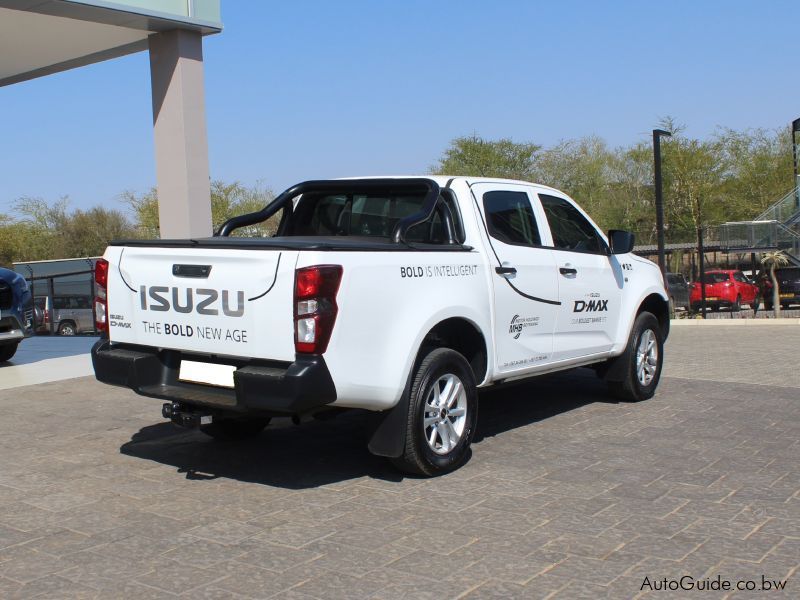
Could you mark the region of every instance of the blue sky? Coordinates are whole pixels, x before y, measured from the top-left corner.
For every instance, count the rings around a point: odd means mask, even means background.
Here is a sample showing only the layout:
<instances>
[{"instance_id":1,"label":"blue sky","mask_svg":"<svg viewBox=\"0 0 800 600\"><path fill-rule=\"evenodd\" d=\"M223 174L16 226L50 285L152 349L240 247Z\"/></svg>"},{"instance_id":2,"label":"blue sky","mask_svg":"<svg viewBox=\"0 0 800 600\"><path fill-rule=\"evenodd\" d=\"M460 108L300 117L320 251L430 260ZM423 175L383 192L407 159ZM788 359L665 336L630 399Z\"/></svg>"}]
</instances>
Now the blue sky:
<instances>
[{"instance_id":1,"label":"blue sky","mask_svg":"<svg viewBox=\"0 0 800 600\"><path fill-rule=\"evenodd\" d=\"M304 179L355 175L425 173L454 137L475 132L487 138L504 137L550 145L562 139L596 133L615 147L644 140L661 116L671 115L688 126L687 134L704 138L719 125L736 129L782 127L800 115L800 76L796 75L798 2L688 1L653 2L412 0L268 1L221 0L225 32L205 40L207 115L212 177L252 184L259 182L277 191ZM53 201L67 194L73 207L106 206L122 209L117 197L122 190L145 191L155 183L148 57L143 53L0 89L3 120L0 166L0 212L8 212L16 197L33 196Z\"/></svg>"}]
</instances>

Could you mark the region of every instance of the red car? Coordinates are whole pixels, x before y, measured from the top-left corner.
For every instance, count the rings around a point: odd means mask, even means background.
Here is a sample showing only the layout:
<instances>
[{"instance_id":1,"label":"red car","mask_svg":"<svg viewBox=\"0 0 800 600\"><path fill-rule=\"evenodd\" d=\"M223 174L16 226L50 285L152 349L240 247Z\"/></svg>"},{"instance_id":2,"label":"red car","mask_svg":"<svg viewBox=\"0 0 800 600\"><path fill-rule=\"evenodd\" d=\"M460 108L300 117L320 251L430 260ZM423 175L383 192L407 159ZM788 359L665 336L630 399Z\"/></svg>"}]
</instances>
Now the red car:
<instances>
[{"instance_id":1,"label":"red car","mask_svg":"<svg viewBox=\"0 0 800 600\"><path fill-rule=\"evenodd\" d=\"M739 270L716 270L706 270L703 281L706 297L706 306L713 311L717 311L722 307L728 307L733 311L739 311L743 305L749 305L754 308L757 301L758 287L754 284ZM699 310L701 306L701 285L698 281L691 285L690 296L690 302L692 310Z\"/></svg>"}]
</instances>

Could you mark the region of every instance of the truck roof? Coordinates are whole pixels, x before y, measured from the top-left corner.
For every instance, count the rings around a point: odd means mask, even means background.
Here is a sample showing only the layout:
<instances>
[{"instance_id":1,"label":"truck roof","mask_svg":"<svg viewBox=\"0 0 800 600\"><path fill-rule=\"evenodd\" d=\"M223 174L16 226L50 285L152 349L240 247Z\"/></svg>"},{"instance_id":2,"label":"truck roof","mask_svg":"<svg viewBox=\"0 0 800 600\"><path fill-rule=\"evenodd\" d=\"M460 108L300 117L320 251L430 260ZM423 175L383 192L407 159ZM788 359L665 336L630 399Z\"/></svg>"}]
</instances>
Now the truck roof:
<instances>
[{"instance_id":1,"label":"truck roof","mask_svg":"<svg viewBox=\"0 0 800 600\"><path fill-rule=\"evenodd\" d=\"M545 190L559 193L563 193L552 187L539 183L521 180L492 177L466 176L462 175L453 176L449 175L437 175L424 174L420 175L383 175L336 178L344 180L387 179L405 179L420 178L434 180L440 187L444 187L448 182L455 180L463 180L467 181L471 184L478 183L499 183L518 184L534 186Z\"/></svg>"}]
</instances>

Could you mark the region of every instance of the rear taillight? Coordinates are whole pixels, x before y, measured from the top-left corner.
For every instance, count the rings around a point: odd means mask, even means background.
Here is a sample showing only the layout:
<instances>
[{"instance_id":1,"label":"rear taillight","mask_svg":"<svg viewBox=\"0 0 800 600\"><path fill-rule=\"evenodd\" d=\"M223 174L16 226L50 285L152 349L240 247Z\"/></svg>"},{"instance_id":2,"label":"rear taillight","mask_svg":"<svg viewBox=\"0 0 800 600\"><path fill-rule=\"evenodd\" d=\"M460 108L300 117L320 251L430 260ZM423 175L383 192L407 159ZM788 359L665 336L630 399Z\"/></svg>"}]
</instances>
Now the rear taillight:
<instances>
[{"instance_id":1,"label":"rear taillight","mask_svg":"<svg viewBox=\"0 0 800 600\"><path fill-rule=\"evenodd\" d=\"M108 327L108 305L107 292L108 272L109 262L101 258L96 262L94 275L95 279L95 297L94 301L95 317L95 329L99 332L107 331Z\"/></svg>"},{"instance_id":2,"label":"rear taillight","mask_svg":"<svg viewBox=\"0 0 800 600\"><path fill-rule=\"evenodd\" d=\"M336 298L342 275L342 267L338 265L319 265L296 270L295 277L294 305L295 345L296 353L321 354L326 351L333 329L338 311Z\"/></svg>"}]
</instances>

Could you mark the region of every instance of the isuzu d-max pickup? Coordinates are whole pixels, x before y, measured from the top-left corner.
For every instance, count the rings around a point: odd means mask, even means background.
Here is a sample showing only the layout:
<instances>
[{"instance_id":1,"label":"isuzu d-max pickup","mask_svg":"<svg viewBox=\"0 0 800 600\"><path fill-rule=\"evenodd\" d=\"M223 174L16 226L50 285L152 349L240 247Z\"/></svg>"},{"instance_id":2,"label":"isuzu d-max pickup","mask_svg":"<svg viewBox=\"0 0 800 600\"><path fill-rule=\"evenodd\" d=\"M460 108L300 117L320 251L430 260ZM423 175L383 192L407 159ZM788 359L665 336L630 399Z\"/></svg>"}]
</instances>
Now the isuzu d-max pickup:
<instances>
[{"instance_id":1,"label":"isuzu d-max pickup","mask_svg":"<svg viewBox=\"0 0 800 600\"><path fill-rule=\"evenodd\" d=\"M652 397L658 384L663 360L663 343L669 331L668 298L661 274L655 264L632 254L633 234L613 229L606 237L568 195L548 187L519 181L466 177L402 177L311 181L295 185L258 212L231 218L211 238L114 241L97 264L96 327L106 333L91 351L98 380L132 389L139 394L166 400L162 415L180 425L195 427L217 439L257 436L274 416L302 417L341 408L373 410L369 450L392 459L404 471L433 476L459 467L466 459L476 429L478 389L572 367L593 366L619 398L636 401ZM272 217L280 220L275 237L246 237L247 229Z\"/></svg>"}]
</instances>

